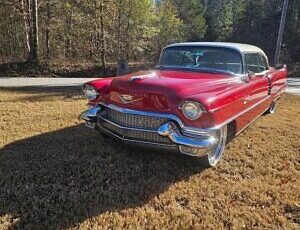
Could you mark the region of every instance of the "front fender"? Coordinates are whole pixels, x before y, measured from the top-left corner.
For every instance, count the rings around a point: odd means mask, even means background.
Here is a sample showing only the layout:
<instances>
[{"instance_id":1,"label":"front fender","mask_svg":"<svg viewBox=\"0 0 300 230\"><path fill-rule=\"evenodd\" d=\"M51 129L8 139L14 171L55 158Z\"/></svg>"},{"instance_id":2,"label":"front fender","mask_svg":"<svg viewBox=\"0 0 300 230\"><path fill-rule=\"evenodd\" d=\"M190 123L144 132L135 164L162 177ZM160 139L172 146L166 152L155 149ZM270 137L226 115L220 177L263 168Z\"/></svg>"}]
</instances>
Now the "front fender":
<instances>
[{"instance_id":1,"label":"front fender","mask_svg":"<svg viewBox=\"0 0 300 230\"><path fill-rule=\"evenodd\" d=\"M103 95L109 88L113 79L112 77L108 78L99 79L91 81L90 81L84 84L83 87L88 84L89 85L93 86L99 93L98 97L95 99L88 102L88 105L93 106L94 106L99 103L99 102Z\"/></svg>"}]
</instances>

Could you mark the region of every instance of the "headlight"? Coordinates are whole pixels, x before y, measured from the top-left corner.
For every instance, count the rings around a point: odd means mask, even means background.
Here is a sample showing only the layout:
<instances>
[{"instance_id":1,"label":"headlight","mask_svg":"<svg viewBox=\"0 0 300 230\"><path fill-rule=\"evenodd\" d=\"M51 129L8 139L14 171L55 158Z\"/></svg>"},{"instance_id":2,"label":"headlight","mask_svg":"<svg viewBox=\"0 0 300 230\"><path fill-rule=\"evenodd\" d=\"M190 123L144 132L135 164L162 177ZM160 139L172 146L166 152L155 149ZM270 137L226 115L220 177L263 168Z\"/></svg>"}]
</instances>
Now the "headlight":
<instances>
[{"instance_id":1,"label":"headlight","mask_svg":"<svg viewBox=\"0 0 300 230\"><path fill-rule=\"evenodd\" d=\"M200 104L198 102L190 101L185 101L182 105L181 109L185 117L191 120L195 120L200 117L203 111Z\"/></svg>"},{"instance_id":2,"label":"headlight","mask_svg":"<svg viewBox=\"0 0 300 230\"><path fill-rule=\"evenodd\" d=\"M83 89L85 97L89 100L93 100L96 99L99 94L93 86L89 85L85 85Z\"/></svg>"}]
</instances>

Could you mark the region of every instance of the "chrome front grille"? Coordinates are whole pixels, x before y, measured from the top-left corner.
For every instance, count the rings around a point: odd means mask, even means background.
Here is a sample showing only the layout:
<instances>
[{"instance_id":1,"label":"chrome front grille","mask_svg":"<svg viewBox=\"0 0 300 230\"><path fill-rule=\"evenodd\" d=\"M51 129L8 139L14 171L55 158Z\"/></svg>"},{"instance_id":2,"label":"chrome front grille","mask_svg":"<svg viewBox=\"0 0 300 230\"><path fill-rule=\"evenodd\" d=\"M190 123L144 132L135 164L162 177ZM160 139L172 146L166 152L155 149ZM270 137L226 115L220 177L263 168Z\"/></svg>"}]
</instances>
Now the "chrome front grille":
<instances>
[{"instance_id":1,"label":"chrome front grille","mask_svg":"<svg viewBox=\"0 0 300 230\"><path fill-rule=\"evenodd\" d=\"M113 124L106 121L101 121L102 126L115 134L116 134L122 138L130 139L135 140L151 142L155 143L166 144L172 144L171 140L169 138L161 136L154 132L150 132L139 130L129 129L123 128L113 125Z\"/></svg>"},{"instance_id":2,"label":"chrome front grille","mask_svg":"<svg viewBox=\"0 0 300 230\"><path fill-rule=\"evenodd\" d=\"M121 138L126 139L148 142L162 144L173 145L173 143L168 137L164 137L158 134L157 131L160 126L168 121L168 118L164 117L148 116L130 113L122 112L113 109L108 107L104 107L104 111L100 114L99 125L109 131Z\"/></svg>"},{"instance_id":3,"label":"chrome front grille","mask_svg":"<svg viewBox=\"0 0 300 230\"><path fill-rule=\"evenodd\" d=\"M138 115L134 114L124 113L108 108L107 111L107 119L122 126L138 128L145 129L149 129L156 130L160 127L159 126L166 122L168 120L167 118Z\"/></svg>"}]
</instances>

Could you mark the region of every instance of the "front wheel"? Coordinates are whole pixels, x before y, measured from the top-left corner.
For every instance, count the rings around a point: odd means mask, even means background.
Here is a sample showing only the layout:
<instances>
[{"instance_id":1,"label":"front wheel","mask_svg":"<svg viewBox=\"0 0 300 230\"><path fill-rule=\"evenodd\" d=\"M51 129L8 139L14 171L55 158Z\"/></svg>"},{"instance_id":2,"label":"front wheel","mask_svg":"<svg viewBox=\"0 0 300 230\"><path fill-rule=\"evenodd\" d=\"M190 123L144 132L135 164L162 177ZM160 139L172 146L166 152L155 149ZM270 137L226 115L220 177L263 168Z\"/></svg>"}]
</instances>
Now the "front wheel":
<instances>
[{"instance_id":1,"label":"front wheel","mask_svg":"<svg viewBox=\"0 0 300 230\"><path fill-rule=\"evenodd\" d=\"M213 148L209 151L207 155L203 156L201 160L204 166L207 167L212 167L216 165L218 163L222 156L227 142L228 133L228 129L227 125L225 125L217 131L216 130L216 135L218 139L218 141Z\"/></svg>"}]
</instances>

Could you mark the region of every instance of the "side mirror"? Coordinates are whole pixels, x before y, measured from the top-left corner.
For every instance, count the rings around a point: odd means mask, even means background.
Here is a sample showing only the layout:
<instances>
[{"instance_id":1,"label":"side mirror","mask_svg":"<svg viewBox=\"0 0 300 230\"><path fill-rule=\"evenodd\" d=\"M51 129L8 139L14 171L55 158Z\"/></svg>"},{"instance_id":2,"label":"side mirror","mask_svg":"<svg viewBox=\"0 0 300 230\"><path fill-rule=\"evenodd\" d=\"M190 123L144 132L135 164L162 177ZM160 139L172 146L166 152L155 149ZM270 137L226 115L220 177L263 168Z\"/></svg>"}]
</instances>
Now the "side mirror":
<instances>
[{"instance_id":1,"label":"side mirror","mask_svg":"<svg viewBox=\"0 0 300 230\"><path fill-rule=\"evenodd\" d=\"M243 74L245 75L241 75L240 78L243 82L248 83L249 83L249 82L251 79L248 74Z\"/></svg>"},{"instance_id":2,"label":"side mirror","mask_svg":"<svg viewBox=\"0 0 300 230\"><path fill-rule=\"evenodd\" d=\"M249 79L251 79L255 77L257 75L255 73L249 70L248 71L248 75Z\"/></svg>"},{"instance_id":3,"label":"side mirror","mask_svg":"<svg viewBox=\"0 0 300 230\"><path fill-rule=\"evenodd\" d=\"M276 64L274 68L277 70L284 68L286 68L286 65L284 64Z\"/></svg>"},{"instance_id":4,"label":"side mirror","mask_svg":"<svg viewBox=\"0 0 300 230\"><path fill-rule=\"evenodd\" d=\"M248 73L241 76L240 79L245 82L247 83L251 82L249 81L256 76L254 72L248 70Z\"/></svg>"}]
</instances>

